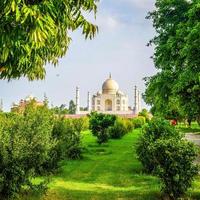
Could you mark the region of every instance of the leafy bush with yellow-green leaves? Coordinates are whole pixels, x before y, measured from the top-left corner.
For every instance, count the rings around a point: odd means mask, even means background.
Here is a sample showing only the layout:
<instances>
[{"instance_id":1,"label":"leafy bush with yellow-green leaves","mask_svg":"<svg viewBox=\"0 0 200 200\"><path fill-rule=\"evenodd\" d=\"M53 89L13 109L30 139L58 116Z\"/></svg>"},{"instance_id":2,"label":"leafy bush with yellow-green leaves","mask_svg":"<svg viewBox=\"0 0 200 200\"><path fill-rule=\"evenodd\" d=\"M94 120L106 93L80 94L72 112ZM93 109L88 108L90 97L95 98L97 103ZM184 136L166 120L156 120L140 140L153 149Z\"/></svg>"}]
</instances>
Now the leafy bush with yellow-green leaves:
<instances>
[{"instance_id":1,"label":"leafy bush with yellow-green leaves","mask_svg":"<svg viewBox=\"0 0 200 200\"><path fill-rule=\"evenodd\" d=\"M59 118L55 120L54 127L53 126L52 136L57 142L56 146L50 154L51 154L50 161L47 162L47 165L52 164L52 166L46 166L46 168L50 168L51 170L51 167L56 168L59 161L65 159L76 159L81 158L82 149L81 144L81 131L84 130L83 119L69 119Z\"/></svg>"},{"instance_id":2,"label":"leafy bush with yellow-green leaves","mask_svg":"<svg viewBox=\"0 0 200 200\"><path fill-rule=\"evenodd\" d=\"M136 150L138 158L141 162L146 172L151 173L159 177L162 183L162 190L164 194L168 199L175 200L183 196L191 185L195 175L198 173L198 166L194 164L194 162L197 156L197 150L194 144L185 140L182 134L179 133L175 128L175 127L170 125L169 121L161 118L153 118L150 122L143 127L142 135L140 136Z\"/></svg>"},{"instance_id":3,"label":"leafy bush with yellow-green leaves","mask_svg":"<svg viewBox=\"0 0 200 200\"><path fill-rule=\"evenodd\" d=\"M115 121L114 125L109 127L108 131L110 136L110 138L114 139L118 139L123 137L124 135L128 133L133 129L133 125L129 119L126 119L118 117L117 118Z\"/></svg>"},{"instance_id":4,"label":"leafy bush with yellow-green leaves","mask_svg":"<svg viewBox=\"0 0 200 200\"><path fill-rule=\"evenodd\" d=\"M109 139L110 138L114 139L118 139L122 137L133 129L133 125L131 121L128 119L122 118L115 115L112 115L94 112L95 113L91 113L89 123L90 121L90 130L91 130L93 135L97 137L97 141L99 144L107 142Z\"/></svg>"},{"instance_id":5,"label":"leafy bush with yellow-green leaves","mask_svg":"<svg viewBox=\"0 0 200 200\"><path fill-rule=\"evenodd\" d=\"M199 167L193 162L196 160L198 153L197 148L194 144L183 139L179 140L175 138L171 138L169 139L160 139L156 141L151 150L153 156L155 160L155 172L154 170L155 175L159 177L162 183L162 190L165 196L172 200L175 200L184 196L186 193L189 187L191 187L193 182L194 178L198 173Z\"/></svg>"},{"instance_id":6,"label":"leafy bush with yellow-green leaves","mask_svg":"<svg viewBox=\"0 0 200 200\"><path fill-rule=\"evenodd\" d=\"M108 129L113 126L117 118L118 117L114 115L110 115L101 113L94 112L90 114L89 119L89 127L92 132L93 135L97 137L97 141L99 144L106 143L109 139L110 137Z\"/></svg>"},{"instance_id":7,"label":"leafy bush with yellow-green leaves","mask_svg":"<svg viewBox=\"0 0 200 200\"><path fill-rule=\"evenodd\" d=\"M53 117L51 113L46 107L35 108L30 105L25 109L24 113L20 115L13 113L5 114L1 114L0 121L0 178L0 199L7 199L15 196L21 191L24 186L29 186L29 188L34 188L34 185L30 182L31 178L35 177L36 173L49 157L49 153L51 149L55 147L56 141L51 137L53 126Z\"/></svg>"},{"instance_id":8,"label":"leafy bush with yellow-green leaves","mask_svg":"<svg viewBox=\"0 0 200 200\"><path fill-rule=\"evenodd\" d=\"M33 184L30 180L39 174L45 174L58 168L58 163L64 159L76 159L81 157L82 150L81 143L81 131L86 129L88 126L88 119L84 118L76 119L68 119L58 118L45 106L38 107L31 103L27 105L22 113L0 113L0 199L9 199L15 197L25 188L29 190L38 188L42 189L45 183L46 182L42 182L39 187Z\"/></svg>"},{"instance_id":9,"label":"leafy bush with yellow-green leaves","mask_svg":"<svg viewBox=\"0 0 200 200\"><path fill-rule=\"evenodd\" d=\"M145 121L148 122L149 122L151 118L150 114L147 109L142 109L141 113L140 111L138 115L138 116L142 116L145 117Z\"/></svg>"},{"instance_id":10,"label":"leafy bush with yellow-green leaves","mask_svg":"<svg viewBox=\"0 0 200 200\"><path fill-rule=\"evenodd\" d=\"M143 116L140 116L133 118L132 121L134 128L141 128L146 122L145 117Z\"/></svg>"}]
</instances>

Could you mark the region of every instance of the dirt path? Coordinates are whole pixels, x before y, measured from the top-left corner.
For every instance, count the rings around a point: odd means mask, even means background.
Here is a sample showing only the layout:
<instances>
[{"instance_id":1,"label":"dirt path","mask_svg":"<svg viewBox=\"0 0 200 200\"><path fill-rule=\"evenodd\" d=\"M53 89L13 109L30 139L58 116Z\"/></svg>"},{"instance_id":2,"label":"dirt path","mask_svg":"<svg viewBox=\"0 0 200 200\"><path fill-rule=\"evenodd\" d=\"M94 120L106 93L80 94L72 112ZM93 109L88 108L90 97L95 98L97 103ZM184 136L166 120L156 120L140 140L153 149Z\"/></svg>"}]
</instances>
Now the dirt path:
<instances>
[{"instance_id":1,"label":"dirt path","mask_svg":"<svg viewBox=\"0 0 200 200\"><path fill-rule=\"evenodd\" d=\"M186 133L186 136L185 136L187 140L188 140L192 142L200 147L200 134L190 133ZM200 155L199 155L196 160L195 163L200 163Z\"/></svg>"},{"instance_id":2,"label":"dirt path","mask_svg":"<svg viewBox=\"0 0 200 200\"><path fill-rule=\"evenodd\" d=\"M186 139L187 139L192 142L193 142L197 145L200 146L200 135L199 134L191 133L187 133L186 135Z\"/></svg>"}]
</instances>

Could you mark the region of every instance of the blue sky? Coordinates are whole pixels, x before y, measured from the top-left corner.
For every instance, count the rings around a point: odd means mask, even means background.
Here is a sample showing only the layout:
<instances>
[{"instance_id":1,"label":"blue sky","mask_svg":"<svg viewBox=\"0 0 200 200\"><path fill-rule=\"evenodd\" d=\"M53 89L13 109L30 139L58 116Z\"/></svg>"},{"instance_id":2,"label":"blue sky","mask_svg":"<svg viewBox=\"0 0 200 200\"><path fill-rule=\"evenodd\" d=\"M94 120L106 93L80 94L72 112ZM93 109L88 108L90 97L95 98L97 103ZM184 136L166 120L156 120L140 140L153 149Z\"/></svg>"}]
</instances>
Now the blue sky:
<instances>
[{"instance_id":1,"label":"blue sky","mask_svg":"<svg viewBox=\"0 0 200 200\"><path fill-rule=\"evenodd\" d=\"M60 59L59 64L56 68L50 65L45 66L47 71L45 80L41 81L36 81L30 82L25 78L8 82L5 80L0 80L0 97L3 101L4 110L8 111L13 102L17 102L21 99L31 94L41 100L43 99L44 93L46 93L50 103L54 105L68 104L71 99L75 99L75 90L76 86L80 86L80 98L81 106L86 106L87 92L89 91L93 94L101 89L102 83L108 76L111 71L112 77L119 83L120 89L129 95L129 104L133 107L133 93L134 85L138 85L139 88L143 93L145 89L143 78L155 74L155 69L152 61L150 57L153 53L153 47L146 47L147 42L155 35L154 31L152 27L151 21L145 19L147 12L152 10L154 6L154 0L101 0L99 4L96 22L91 15L86 15L87 18L99 26L99 34L92 40L85 40L80 31L71 33L72 41L67 55Z\"/></svg>"}]
</instances>

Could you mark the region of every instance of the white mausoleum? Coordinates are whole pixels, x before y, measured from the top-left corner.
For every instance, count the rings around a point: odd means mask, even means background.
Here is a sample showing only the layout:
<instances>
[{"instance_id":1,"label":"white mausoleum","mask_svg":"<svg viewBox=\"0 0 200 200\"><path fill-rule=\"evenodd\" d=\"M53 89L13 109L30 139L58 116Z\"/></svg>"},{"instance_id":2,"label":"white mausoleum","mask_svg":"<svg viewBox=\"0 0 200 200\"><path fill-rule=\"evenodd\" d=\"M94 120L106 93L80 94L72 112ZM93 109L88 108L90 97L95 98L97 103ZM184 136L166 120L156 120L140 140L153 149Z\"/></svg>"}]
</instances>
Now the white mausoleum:
<instances>
[{"instance_id":1,"label":"white mausoleum","mask_svg":"<svg viewBox=\"0 0 200 200\"><path fill-rule=\"evenodd\" d=\"M77 86L76 91L76 114L84 114L92 112L90 111L95 111L104 113L113 114L139 114L137 113L141 111L141 96L139 91L138 91L136 86L135 85L134 92L134 107L132 108L129 107L129 103L127 94L126 94L120 90L118 83L114 80L112 79L111 74L110 74L109 78L105 80L102 86L102 90L99 91L91 97L89 92L88 91L87 110L88 111L84 112L80 111L80 98L79 89Z\"/></svg>"},{"instance_id":2,"label":"white mausoleum","mask_svg":"<svg viewBox=\"0 0 200 200\"><path fill-rule=\"evenodd\" d=\"M97 92L92 98L92 109L93 111L106 112L116 113L120 112L127 112L129 111L128 106L128 96L121 91L119 90L119 86L117 82L111 78L111 74L110 77L103 83L102 87L102 91Z\"/></svg>"}]
</instances>

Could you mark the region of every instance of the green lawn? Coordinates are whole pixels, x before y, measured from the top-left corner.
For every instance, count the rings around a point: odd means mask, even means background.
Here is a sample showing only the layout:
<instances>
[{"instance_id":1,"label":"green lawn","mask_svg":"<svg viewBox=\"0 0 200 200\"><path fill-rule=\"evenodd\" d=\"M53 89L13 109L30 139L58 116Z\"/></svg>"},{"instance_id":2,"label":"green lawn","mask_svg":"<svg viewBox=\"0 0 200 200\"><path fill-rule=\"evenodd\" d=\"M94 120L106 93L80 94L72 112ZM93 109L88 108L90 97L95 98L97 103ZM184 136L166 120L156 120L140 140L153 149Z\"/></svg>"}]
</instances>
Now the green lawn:
<instances>
[{"instance_id":1,"label":"green lawn","mask_svg":"<svg viewBox=\"0 0 200 200\"><path fill-rule=\"evenodd\" d=\"M126 135L122 140L112 140L105 144L100 146L97 144L95 139L90 132L85 132L83 135L83 144L85 148L83 160L71 161L63 161L60 173L52 177L47 194L42 196L32 196L28 195L23 198L25 200L95 200L124 200L128 199L137 200L153 200L160 199L160 187L159 180L152 176L143 174L141 165L137 160L134 148L141 130L136 130L131 133ZM188 194L197 197L193 199L200 199L200 179L197 179L192 190Z\"/></svg>"},{"instance_id":2,"label":"green lawn","mask_svg":"<svg viewBox=\"0 0 200 200\"><path fill-rule=\"evenodd\" d=\"M193 133L200 134L200 126L196 123L198 122L192 122L191 127L187 127L185 124L181 123L177 126L177 129L182 132L185 133Z\"/></svg>"}]
</instances>

